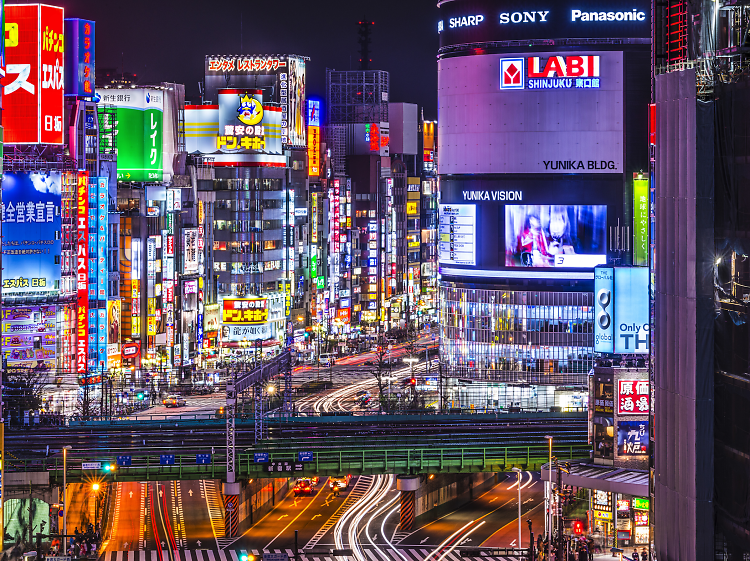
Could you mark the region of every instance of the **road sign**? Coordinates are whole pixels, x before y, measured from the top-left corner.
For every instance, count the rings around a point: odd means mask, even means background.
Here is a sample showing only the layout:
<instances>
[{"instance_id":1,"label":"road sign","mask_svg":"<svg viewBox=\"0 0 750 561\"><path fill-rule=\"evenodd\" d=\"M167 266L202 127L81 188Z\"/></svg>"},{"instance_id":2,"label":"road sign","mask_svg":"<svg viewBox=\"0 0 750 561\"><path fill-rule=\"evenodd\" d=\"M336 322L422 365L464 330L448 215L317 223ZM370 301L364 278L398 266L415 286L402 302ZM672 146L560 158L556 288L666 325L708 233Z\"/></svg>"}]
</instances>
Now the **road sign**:
<instances>
[{"instance_id":1,"label":"road sign","mask_svg":"<svg viewBox=\"0 0 750 561\"><path fill-rule=\"evenodd\" d=\"M196 464L199 464L203 465L207 464L211 464L211 460L212 456L211 454L196 454Z\"/></svg>"},{"instance_id":2,"label":"road sign","mask_svg":"<svg viewBox=\"0 0 750 561\"><path fill-rule=\"evenodd\" d=\"M298 461L301 462L310 462L314 461L314 453L311 451L305 451L301 452L298 452Z\"/></svg>"},{"instance_id":3,"label":"road sign","mask_svg":"<svg viewBox=\"0 0 750 561\"><path fill-rule=\"evenodd\" d=\"M82 462L82 466L81 469L84 470L97 470L101 469L102 465L101 462Z\"/></svg>"},{"instance_id":4,"label":"road sign","mask_svg":"<svg viewBox=\"0 0 750 561\"><path fill-rule=\"evenodd\" d=\"M289 561L289 556L285 553L265 553L265 551L262 555L262 561Z\"/></svg>"},{"instance_id":5,"label":"road sign","mask_svg":"<svg viewBox=\"0 0 750 561\"><path fill-rule=\"evenodd\" d=\"M128 455L126 456L117 456L117 465L120 466L131 466L132 464L132 456Z\"/></svg>"},{"instance_id":6,"label":"road sign","mask_svg":"<svg viewBox=\"0 0 750 561\"><path fill-rule=\"evenodd\" d=\"M280 473L296 471L302 471L304 468L304 464L300 463L284 462L270 462L267 466L267 472L272 473Z\"/></svg>"},{"instance_id":7,"label":"road sign","mask_svg":"<svg viewBox=\"0 0 750 561\"><path fill-rule=\"evenodd\" d=\"M49 561L71 561L71 557L69 556L46 556L45 559Z\"/></svg>"},{"instance_id":8,"label":"road sign","mask_svg":"<svg viewBox=\"0 0 750 561\"><path fill-rule=\"evenodd\" d=\"M175 463L175 455L171 454L162 454L164 455L160 455L160 465L174 465Z\"/></svg>"},{"instance_id":9,"label":"road sign","mask_svg":"<svg viewBox=\"0 0 750 561\"><path fill-rule=\"evenodd\" d=\"M269 453L256 453L258 452L254 453L254 462L257 463L262 463L269 462Z\"/></svg>"}]
</instances>

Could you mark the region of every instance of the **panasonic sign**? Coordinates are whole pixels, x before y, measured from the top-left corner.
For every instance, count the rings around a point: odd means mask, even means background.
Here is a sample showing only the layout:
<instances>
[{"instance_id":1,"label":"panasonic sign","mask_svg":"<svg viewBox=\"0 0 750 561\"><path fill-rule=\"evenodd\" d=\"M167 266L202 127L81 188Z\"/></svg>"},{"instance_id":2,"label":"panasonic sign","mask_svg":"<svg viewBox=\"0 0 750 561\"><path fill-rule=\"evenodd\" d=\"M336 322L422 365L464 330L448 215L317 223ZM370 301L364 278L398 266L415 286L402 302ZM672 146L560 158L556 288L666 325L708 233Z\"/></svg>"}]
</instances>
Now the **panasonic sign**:
<instances>
[{"instance_id":1,"label":"panasonic sign","mask_svg":"<svg viewBox=\"0 0 750 561\"><path fill-rule=\"evenodd\" d=\"M615 12L611 11L607 12L587 12L579 10L572 10L571 15L571 21L576 22L601 22L624 21L635 21L642 22L646 20L646 12L633 9L632 11L620 12L622 11Z\"/></svg>"}]
</instances>

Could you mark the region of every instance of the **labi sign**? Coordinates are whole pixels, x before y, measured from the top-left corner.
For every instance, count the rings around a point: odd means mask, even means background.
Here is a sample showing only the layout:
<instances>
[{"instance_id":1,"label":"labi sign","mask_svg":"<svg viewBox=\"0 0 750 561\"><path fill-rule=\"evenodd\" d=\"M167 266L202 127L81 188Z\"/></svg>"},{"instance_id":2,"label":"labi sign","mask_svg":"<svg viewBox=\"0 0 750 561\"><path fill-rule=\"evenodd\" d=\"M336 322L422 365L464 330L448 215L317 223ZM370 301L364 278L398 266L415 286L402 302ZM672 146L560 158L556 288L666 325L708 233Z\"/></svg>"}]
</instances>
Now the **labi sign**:
<instances>
[{"instance_id":1,"label":"labi sign","mask_svg":"<svg viewBox=\"0 0 750 561\"><path fill-rule=\"evenodd\" d=\"M622 354L648 354L650 346L649 282L649 269L645 267L596 267L595 272L595 309L594 332L596 352Z\"/></svg>"}]
</instances>

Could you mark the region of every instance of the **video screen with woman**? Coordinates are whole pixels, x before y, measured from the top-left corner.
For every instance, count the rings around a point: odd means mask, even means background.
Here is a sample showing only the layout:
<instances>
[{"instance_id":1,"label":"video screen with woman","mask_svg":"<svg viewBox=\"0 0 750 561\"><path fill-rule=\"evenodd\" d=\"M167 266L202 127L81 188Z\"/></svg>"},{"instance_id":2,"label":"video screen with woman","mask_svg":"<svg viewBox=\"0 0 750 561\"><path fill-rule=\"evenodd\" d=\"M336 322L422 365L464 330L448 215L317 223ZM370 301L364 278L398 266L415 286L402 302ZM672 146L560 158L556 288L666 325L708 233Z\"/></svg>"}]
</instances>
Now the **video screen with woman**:
<instances>
[{"instance_id":1,"label":"video screen with woman","mask_svg":"<svg viewBox=\"0 0 750 561\"><path fill-rule=\"evenodd\" d=\"M607 209L606 205L583 206L579 205L505 205L505 267L537 267L542 268L563 267L592 268L597 264L606 262L606 243Z\"/></svg>"}]
</instances>

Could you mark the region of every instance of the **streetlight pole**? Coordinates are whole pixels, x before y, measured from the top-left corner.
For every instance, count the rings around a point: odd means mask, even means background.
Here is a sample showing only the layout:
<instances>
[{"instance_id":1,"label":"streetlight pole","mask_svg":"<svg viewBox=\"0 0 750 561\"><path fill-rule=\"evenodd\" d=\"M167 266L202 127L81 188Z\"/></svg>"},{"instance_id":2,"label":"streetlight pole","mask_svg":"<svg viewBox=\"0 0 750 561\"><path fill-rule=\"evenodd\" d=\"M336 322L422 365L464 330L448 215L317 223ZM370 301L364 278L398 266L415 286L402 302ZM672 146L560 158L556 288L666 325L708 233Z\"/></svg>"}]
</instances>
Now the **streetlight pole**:
<instances>
[{"instance_id":1,"label":"streetlight pole","mask_svg":"<svg viewBox=\"0 0 750 561\"><path fill-rule=\"evenodd\" d=\"M549 435L545 436L549 443L549 462L548 466L549 480L548 509L548 559L551 559L552 537L553 516L552 507L552 453L553 437Z\"/></svg>"},{"instance_id":2,"label":"streetlight pole","mask_svg":"<svg viewBox=\"0 0 750 561\"><path fill-rule=\"evenodd\" d=\"M67 484L67 452L72 449L72 446L68 445L63 447L63 491L62 495L63 513L63 553L67 552L67 500L66 496Z\"/></svg>"},{"instance_id":3,"label":"streetlight pole","mask_svg":"<svg viewBox=\"0 0 750 561\"><path fill-rule=\"evenodd\" d=\"M518 495L518 548L521 549L522 547L522 527L521 518L522 514L521 509L521 478L522 470L516 467L513 467L512 470L516 473L517 477Z\"/></svg>"}]
</instances>

